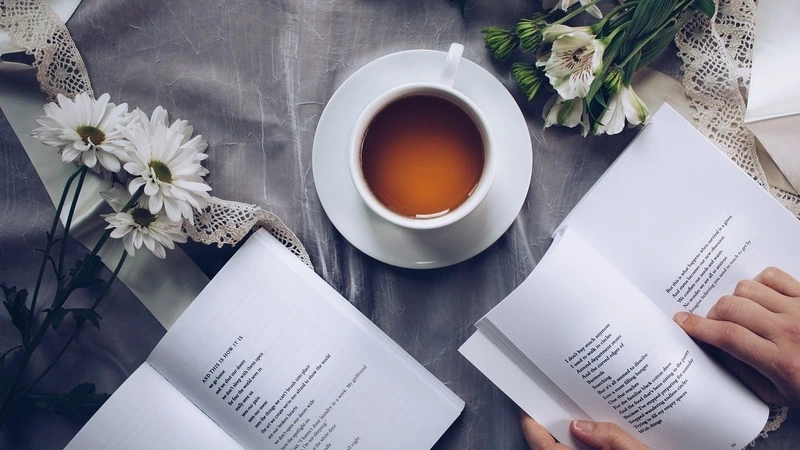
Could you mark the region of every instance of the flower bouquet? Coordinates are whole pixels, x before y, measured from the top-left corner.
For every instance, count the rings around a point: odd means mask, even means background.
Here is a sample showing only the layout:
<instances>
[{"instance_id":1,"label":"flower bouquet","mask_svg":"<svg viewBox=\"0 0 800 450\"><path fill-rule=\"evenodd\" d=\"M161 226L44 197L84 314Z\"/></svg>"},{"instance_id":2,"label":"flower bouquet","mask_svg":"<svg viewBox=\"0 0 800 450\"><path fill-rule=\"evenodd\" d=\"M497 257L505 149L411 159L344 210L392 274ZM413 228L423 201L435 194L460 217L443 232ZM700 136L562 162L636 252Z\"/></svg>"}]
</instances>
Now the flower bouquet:
<instances>
[{"instance_id":1,"label":"flower bouquet","mask_svg":"<svg viewBox=\"0 0 800 450\"><path fill-rule=\"evenodd\" d=\"M167 250L188 240L182 222L192 222L194 211L208 206L210 188L203 178L209 173L200 163L207 158L205 140L199 135L193 136L193 129L184 119L169 123L167 111L158 106L149 117L139 109L129 112L127 104L114 105L106 93L95 100L86 92L71 99L59 94L56 102L45 105L44 115L37 119L41 127L33 130L33 135L47 145L58 148L63 162L78 165L66 182L45 245L36 283L30 298L26 289L0 285L5 295L4 305L20 335L20 344L0 353L0 425L7 419L14 406L24 401L32 401L39 407L59 412L92 413L108 396L94 393L94 385L85 382L66 394L38 394L32 391L53 367L87 321L99 328L101 319L96 310L120 271L126 259L144 246L158 258L165 258ZM101 194L113 209L113 213L103 215L107 227L92 249L80 260L70 263L64 259L76 206L89 170L97 171L110 181L109 190ZM27 384L23 384L28 364L49 329L58 329L68 317L74 321L74 330L49 365ZM108 281L96 278L101 262L99 252L109 239L122 239L124 249ZM74 291L102 284L95 302L89 308L69 306L67 302ZM43 310L36 311L41 292L51 292L52 300ZM42 289L48 267L52 273L54 289ZM62 231L58 226L62 212L65 218Z\"/></svg>"},{"instance_id":2,"label":"flower bouquet","mask_svg":"<svg viewBox=\"0 0 800 450\"><path fill-rule=\"evenodd\" d=\"M580 6L573 8L577 0L543 0L543 7L549 11L538 12L519 21L514 28L487 27L483 30L486 44L497 60L505 60L515 54L517 61L511 65L511 72L527 99L532 100L542 88L555 92L544 106L543 116L546 128L556 124L568 127L582 126L583 135L616 134L624 129L626 122L633 126L647 121L649 111L631 87L631 80L636 72L656 59L672 41L675 35L696 11L710 17L714 14L715 6L713 0L629 0L620 4L604 15L596 4L599 0L580 0ZM566 23L584 11L598 19L592 25L570 26Z\"/></svg>"}]
</instances>

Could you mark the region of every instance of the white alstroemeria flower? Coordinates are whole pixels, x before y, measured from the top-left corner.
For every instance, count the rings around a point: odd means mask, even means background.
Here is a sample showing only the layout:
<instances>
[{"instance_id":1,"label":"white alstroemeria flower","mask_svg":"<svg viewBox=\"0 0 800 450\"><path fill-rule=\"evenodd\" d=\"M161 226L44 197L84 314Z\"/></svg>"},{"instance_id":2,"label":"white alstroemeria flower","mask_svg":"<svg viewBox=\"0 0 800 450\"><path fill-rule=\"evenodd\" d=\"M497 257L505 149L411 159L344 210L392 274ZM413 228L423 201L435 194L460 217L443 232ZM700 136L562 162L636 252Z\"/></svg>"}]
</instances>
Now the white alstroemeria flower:
<instances>
[{"instance_id":1,"label":"white alstroemeria flower","mask_svg":"<svg viewBox=\"0 0 800 450\"><path fill-rule=\"evenodd\" d=\"M116 213L103 215L104 219L109 225L105 228L113 230L109 237L123 240L123 244L128 254L134 256L136 250L144 246L160 259L164 259L166 255L165 247L172 250L175 246L174 242L183 243L188 240L181 227L181 223L170 221L166 215L162 212L155 214L151 213L148 207L137 205L124 212L120 211L122 207L131 196L122 189L117 188L100 194L114 209Z\"/></svg>"},{"instance_id":2,"label":"white alstroemeria flower","mask_svg":"<svg viewBox=\"0 0 800 450\"><path fill-rule=\"evenodd\" d=\"M560 125L571 128L574 127L580 123L583 110L584 101L580 98L566 100L556 94L548 100L543 109L543 117L545 121L544 127L547 128L553 125Z\"/></svg>"},{"instance_id":3,"label":"white alstroemeria flower","mask_svg":"<svg viewBox=\"0 0 800 450\"><path fill-rule=\"evenodd\" d=\"M647 107L635 93L630 85L621 87L618 93L612 96L608 103L608 107L601 118L600 122L594 132L597 135L604 133L610 135L616 134L620 132L624 129L626 119L633 127L647 121L649 114Z\"/></svg>"},{"instance_id":4,"label":"white alstroemeria flower","mask_svg":"<svg viewBox=\"0 0 800 450\"><path fill-rule=\"evenodd\" d=\"M581 30L562 33L553 43L550 55L544 59L540 60L537 65L544 68L545 74L548 78L552 86L564 100L586 97L596 73L600 72L605 45L593 35Z\"/></svg>"},{"instance_id":5,"label":"white alstroemeria flower","mask_svg":"<svg viewBox=\"0 0 800 450\"><path fill-rule=\"evenodd\" d=\"M566 11L574 4L579 1L581 5L585 5L592 0L542 0L542 4L543 8L548 9L554 10L558 9ZM595 5L593 5L586 9L586 12L599 19L603 17L601 10Z\"/></svg>"},{"instance_id":6,"label":"white alstroemeria flower","mask_svg":"<svg viewBox=\"0 0 800 450\"><path fill-rule=\"evenodd\" d=\"M552 42L567 34L576 33L584 33L589 35L593 35L591 26L582 26L574 27L562 24L553 24L546 27L542 30L542 37L544 42Z\"/></svg>"},{"instance_id":7,"label":"white alstroemeria flower","mask_svg":"<svg viewBox=\"0 0 800 450\"><path fill-rule=\"evenodd\" d=\"M203 153L208 146L201 135L191 139L192 129L185 121L177 121L170 126L166 126L166 112L161 108L157 108L152 118L146 122L139 120L121 131L131 144L128 153L129 162L125 163L124 169L135 177L129 184L129 191L134 194L140 187L144 187L144 194L148 196L149 212L156 214L163 209L171 221L176 222L183 218L193 221L193 209L202 209L207 207L210 188L202 178L209 172L199 163L208 156Z\"/></svg>"},{"instance_id":8,"label":"white alstroemeria flower","mask_svg":"<svg viewBox=\"0 0 800 450\"><path fill-rule=\"evenodd\" d=\"M112 172L118 172L121 166L120 159L124 158L126 141L119 129L128 125L131 119L127 104L116 105L109 102L110 94L103 94L97 99L93 99L85 92L78 95L72 100L60 94L57 97L57 102L51 102L44 106L45 115L35 119L42 126L33 130L32 134L46 145L60 147L61 157L64 162L76 161L90 168L94 168L98 162L106 169Z\"/></svg>"}]
</instances>

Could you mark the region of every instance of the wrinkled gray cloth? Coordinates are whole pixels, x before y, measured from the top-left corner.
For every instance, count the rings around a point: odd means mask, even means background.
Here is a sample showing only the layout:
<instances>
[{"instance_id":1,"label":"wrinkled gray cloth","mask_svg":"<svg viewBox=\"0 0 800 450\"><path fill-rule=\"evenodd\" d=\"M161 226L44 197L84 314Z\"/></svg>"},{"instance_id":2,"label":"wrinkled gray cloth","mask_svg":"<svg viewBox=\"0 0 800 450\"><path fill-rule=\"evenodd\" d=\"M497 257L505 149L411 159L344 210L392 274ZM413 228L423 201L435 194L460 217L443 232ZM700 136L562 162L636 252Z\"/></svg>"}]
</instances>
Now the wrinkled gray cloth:
<instances>
[{"instance_id":1,"label":"wrinkled gray cloth","mask_svg":"<svg viewBox=\"0 0 800 450\"><path fill-rule=\"evenodd\" d=\"M139 0L84 0L68 25L85 60L96 93L110 92L112 99L149 112L157 105L165 106L173 118L187 119L209 142L210 183L217 197L257 204L279 215L304 243L319 274L467 403L464 412L437 445L437 449L525 449L516 406L456 351L474 330L473 324L515 288L528 275L551 243L551 233L636 133L632 130L615 137L582 138L574 129L542 129L541 110L544 97L532 104L524 103L508 74L508 65L493 62L483 47L480 29L488 25L510 25L530 11L531 0L469 0L465 18L447 0ZM420 48L446 50L452 41L466 44L465 57L481 65L501 79L523 106L533 143L533 177L525 204L511 228L488 250L457 266L429 271L399 269L371 259L350 245L334 228L321 207L311 171L311 151L316 126L325 105L338 86L358 68L380 56L397 51ZM125 288L117 284L115 295L119 303L105 305L102 331L86 333L48 380L48 388L64 390L83 378L102 380L104 390L114 389L146 356L164 332ZM0 121L0 177L0 282L12 278L31 284L38 258L30 249L41 246L53 209L39 181L5 121ZM10 448L59 448L80 425L28 412L17 427L4 433ZM796 418L758 447L762 448L793 448L800 444L800 426ZM212 276L230 256L231 252L189 247L185 250ZM663 70L675 76L679 67L674 57L658 62ZM14 334L3 317L2 337ZM46 426L58 430L43 436L34 436Z\"/></svg>"}]
</instances>

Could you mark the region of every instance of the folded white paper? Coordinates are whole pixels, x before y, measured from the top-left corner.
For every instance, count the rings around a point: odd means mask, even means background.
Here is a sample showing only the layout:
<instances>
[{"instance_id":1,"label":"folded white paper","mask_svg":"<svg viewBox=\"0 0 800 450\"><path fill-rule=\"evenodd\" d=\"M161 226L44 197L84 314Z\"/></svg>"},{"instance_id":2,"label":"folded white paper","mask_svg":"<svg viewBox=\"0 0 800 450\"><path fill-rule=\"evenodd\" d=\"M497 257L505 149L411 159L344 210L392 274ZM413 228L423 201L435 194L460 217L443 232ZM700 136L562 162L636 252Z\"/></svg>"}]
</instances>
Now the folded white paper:
<instances>
[{"instance_id":1,"label":"folded white paper","mask_svg":"<svg viewBox=\"0 0 800 450\"><path fill-rule=\"evenodd\" d=\"M800 192L800 149L797 144L800 133L800 77L795 76L800 70L800 61L796 57L800 52L800 40L791 32L800 21L800 2L788 2L776 0L761 0L758 7L750 88L745 123L760 141L796 191Z\"/></svg>"}]
</instances>

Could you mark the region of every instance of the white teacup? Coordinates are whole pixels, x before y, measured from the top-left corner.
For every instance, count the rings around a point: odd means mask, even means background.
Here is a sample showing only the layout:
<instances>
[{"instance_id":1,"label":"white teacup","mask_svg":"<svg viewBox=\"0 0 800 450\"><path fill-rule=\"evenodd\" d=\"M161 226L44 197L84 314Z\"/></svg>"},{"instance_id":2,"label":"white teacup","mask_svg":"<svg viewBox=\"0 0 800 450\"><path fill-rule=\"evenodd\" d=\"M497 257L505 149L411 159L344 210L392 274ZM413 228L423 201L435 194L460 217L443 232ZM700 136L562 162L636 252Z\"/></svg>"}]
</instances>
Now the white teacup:
<instances>
[{"instance_id":1,"label":"white teacup","mask_svg":"<svg viewBox=\"0 0 800 450\"><path fill-rule=\"evenodd\" d=\"M357 120L351 136L349 162L351 177L356 189L369 208L378 215L388 221L405 228L425 230L443 228L464 218L477 207L484 198L490 187L493 180L496 162L494 140L486 118L474 102L453 87L458 67L464 48L461 44L453 43L450 48L443 66L443 73L441 81L411 83L395 87L383 93L369 103ZM433 214L424 214L404 215L393 210L379 200L373 192L366 179L362 162L362 148L370 126L378 114L393 103L412 96L433 96L445 100L459 108L469 116L482 139L483 159L483 167L477 182L462 203L452 208Z\"/></svg>"}]
</instances>

